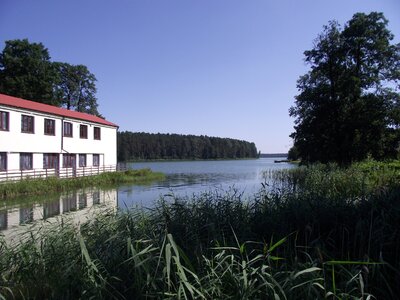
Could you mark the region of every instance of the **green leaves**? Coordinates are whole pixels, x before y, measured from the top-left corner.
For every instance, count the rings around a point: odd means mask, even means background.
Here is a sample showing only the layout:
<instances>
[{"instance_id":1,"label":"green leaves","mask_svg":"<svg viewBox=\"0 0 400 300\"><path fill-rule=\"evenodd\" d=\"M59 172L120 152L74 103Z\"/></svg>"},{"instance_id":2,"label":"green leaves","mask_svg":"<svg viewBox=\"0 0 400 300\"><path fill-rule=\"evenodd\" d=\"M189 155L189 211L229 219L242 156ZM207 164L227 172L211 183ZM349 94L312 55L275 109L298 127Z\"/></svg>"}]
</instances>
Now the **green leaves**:
<instances>
[{"instance_id":1,"label":"green leaves","mask_svg":"<svg viewBox=\"0 0 400 300\"><path fill-rule=\"evenodd\" d=\"M399 151L397 148L400 141L400 121L393 112L393 107L398 106L399 92L399 87L396 83L400 78L398 68L400 61L400 47L390 44L393 36L387 28L387 22L382 13L373 12L369 14L357 13L343 28L336 22L330 22L315 41L313 50L305 51L305 61L310 65L311 69L308 73L300 77L297 86L300 92L296 97L295 106L290 108L289 112L291 116L295 118L295 131L292 135L298 156L305 162L337 162L341 164L346 164L364 159L369 155L377 159L395 157Z\"/></svg>"},{"instance_id":2,"label":"green leaves","mask_svg":"<svg viewBox=\"0 0 400 300\"><path fill-rule=\"evenodd\" d=\"M96 79L94 74L90 73L86 66L82 65L71 65L67 63L53 63L59 75L59 79L55 87L57 96L61 101L61 106L62 106L70 110L74 110L99 116L97 100L95 95L97 90L95 85Z\"/></svg>"},{"instance_id":3,"label":"green leaves","mask_svg":"<svg viewBox=\"0 0 400 300\"><path fill-rule=\"evenodd\" d=\"M12 40L6 41L6 45L2 53L0 53L0 92L9 95L56 106L62 106L68 109L74 110L100 116L96 97L96 79L94 74L90 73L87 67L83 65L71 65L67 63L51 62L48 49L41 43L31 43L26 39L22 40Z\"/></svg>"},{"instance_id":4,"label":"green leaves","mask_svg":"<svg viewBox=\"0 0 400 300\"><path fill-rule=\"evenodd\" d=\"M158 134L143 133L124 131L126 132L118 132L117 140L118 146L118 161L156 159L218 159L257 158L257 149L254 143L234 139L202 136L170 134Z\"/></svg>"},{"instance_id":5,"label":"green leaves","mask_svg":"<svg viewBox=\"0 0 400 300\"><path fill-rule=\"evenodd\" d=\"M21 40L8 40L3 51L0 55L0 92L6 94L52 105L59 105L59 102L54 93L54 86L58 79L58 74L51 62L48 50L42 43L31 43L26 39Z\"/></svg>"}]
</instances>

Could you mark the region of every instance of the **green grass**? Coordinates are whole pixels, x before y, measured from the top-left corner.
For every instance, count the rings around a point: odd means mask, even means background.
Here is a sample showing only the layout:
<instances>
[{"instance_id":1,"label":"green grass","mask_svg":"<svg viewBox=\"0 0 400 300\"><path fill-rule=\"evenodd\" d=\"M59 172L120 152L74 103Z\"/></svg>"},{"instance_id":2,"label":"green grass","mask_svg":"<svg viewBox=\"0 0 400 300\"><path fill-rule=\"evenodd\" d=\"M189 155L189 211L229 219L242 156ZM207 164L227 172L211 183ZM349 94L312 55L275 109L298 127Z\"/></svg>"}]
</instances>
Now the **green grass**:
<instances>
[{"instance_id":1,"label":"green grass","mask_svg":"<svg viewBox=\"0 0 400 300\"><path fill-rule=\"evenodd\" d=\"M343 170L334 165L305 167L266 174L269 179L259 193L248 199L238 190L208 192L182 198L171 195L156 202L152 209L111 212L96 217L78 228L67 222L58 227L45 226L35 231L28 231L23 243L12 246L0 241L0 294L4 298L58 298L165 299L374 299L398 299L400 274L400 187L396 162L394 167L368 161Z\"/></svg>"},{"instance_id":2,"label":"green grass","mask_svg":"<svg viewBox=\"0 0 400 300\"><path fill-rule=\"evenodd\" d=\"M59 192L86 187L112 185L126 183L134 183L143 184L158 180L162 180L166 177L164 174L157 172L153 172L149 169L142 169L140 170L130 170L119 172L106 172L98 175L65 179L55 177L51 177L44 179L25 179L20 181L0 183L0 199L4 199L24 195L34 195L45 194L51 192Z\"/></svg>"}]
</instances>

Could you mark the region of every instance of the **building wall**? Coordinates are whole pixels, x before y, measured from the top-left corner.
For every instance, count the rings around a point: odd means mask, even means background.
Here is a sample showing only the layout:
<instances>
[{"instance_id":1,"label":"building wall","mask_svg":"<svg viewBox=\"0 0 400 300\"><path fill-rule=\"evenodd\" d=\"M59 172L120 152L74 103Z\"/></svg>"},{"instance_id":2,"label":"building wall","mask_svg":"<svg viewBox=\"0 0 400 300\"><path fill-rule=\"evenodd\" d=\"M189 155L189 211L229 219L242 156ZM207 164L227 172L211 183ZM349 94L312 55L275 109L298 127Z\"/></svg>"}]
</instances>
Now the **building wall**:
<instances>
[{"instance_id":1,"label":"building wall","mask_svg":"<svg viewBox=\"0 0 400 300\"><path fill-rule=\"evenodd\" d=\"M33 169L43 169L43 153L54 153L59 154L59 166L61 170L63 159L62 154L67 153L76 154L76 168L79 168L79 154L86 154L86 159L87 167L92 166L92 160L93 154L99 154L100 162L100 166L116 165L117 161L117 151L116 146L117 132L117 128L115 127L73 119L66 118L59 116L4 106L0 105L0 111L4 111L9 112L9 131L0 131L0 152L7 152L7 170L20 170L20 152L33 153ZM21 133L21 116L23 115L34 116L34 133ZM55 120L55 135L44 135L44 119L46 118ZM62 137L63 122L68 122L72 123L73 129L73 137ZM87 135L87 139L80 138L80 124L87 126L88 130ZM101 132L101 140L94 140L94 127L99 127Z\"/></svg>"},{"instance_id":2,"label":"building wall","mask_svg":"<svg viewBox=\"0 0 400 300\"><path fill-rule=\"evenodd\" d=\"M44 153L61 153L61 121L60 117L40 114L22 110L12 110L9 108L0 106L0 111L9 111L9 131L0 131L0 151L11 152L29 152L34 153L39 152ZM23 115L34 116L34 134L26 133L21 133L21 116ZM44 134L44 118L54 119L56 122L55 126L56 130L55 136L49 136Z\"/></svg>"}]
</instances>

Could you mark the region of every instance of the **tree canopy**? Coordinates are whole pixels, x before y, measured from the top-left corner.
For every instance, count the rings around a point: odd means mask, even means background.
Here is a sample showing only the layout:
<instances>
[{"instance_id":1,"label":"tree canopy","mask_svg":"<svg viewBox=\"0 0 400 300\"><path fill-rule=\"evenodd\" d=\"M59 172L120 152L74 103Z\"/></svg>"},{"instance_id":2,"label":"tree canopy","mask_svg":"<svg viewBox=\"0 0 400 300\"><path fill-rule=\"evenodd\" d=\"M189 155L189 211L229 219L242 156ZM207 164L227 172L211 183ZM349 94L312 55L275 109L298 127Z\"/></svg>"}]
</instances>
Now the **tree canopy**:
<instances>
[{"instance_id":1,"label":"tree canopy","mask_svg":"<svg viewBox=\"0 0 400 300\"><path fill-rule=\"evenodd\" d=\"M61 106L62 106L70 110L72 109L80 112L84 112L95 115L99 115L97 108L98 106L96 96L96 85L95 87L96 78L94 74L90 73L87 67L83 65L71 65L67 63L54 63L56 69L59 75L59 79L56 86L57 94L61 100Z\"/></svg>"},{"instance_id":2,"label":"tree canopy","mask_svg":"<svg viewBox=\"0 0 400 300\"><path fill-rule=\"evenodd\" d=\"M118 161L136 160L157 159L219 159L256 158L258 154L257 149L254 143L234 139L202 136L170 134L157 134L143 133L124 131L126 132L119 132L117 137L118 145Z\"/></svg>"},{"instance_id":3,"label":"tree canopy","mask_svg":"<svg viewBox=\"0 0 400 300\"><path fill-rule=\"evenodd\" d=\"M53 65L50 60L50 56L47 48L40 43L31 43L26 39L22 40L14 40L6 41L4 50L0 55L0 92L10 95L48 104L55 105L60 105L59 100L55 98L54 88L58 79L58 75Z\"/></svg>"},{"instance_id":4,"label":"tree canopy","mask_svg":"<svg viewBox=\"0 0 400 300\"><path fill-rule=\"evenodd\" d=\"M27 39L6 41L5 47L0 55L0 92L5 94L47 104L64 107L71 110L74 110L100 116L97 109L98 106L96 96L96 77L83 65L73 65L62 62L52 62L47 48L41 43L30 43Z\"/></svg>"},{"instance_id":5,"label":"tree canopy","mask_svg":"<svg viewBox=\"0 0 400 300\"><path fill-rule=\"evenodd\" d=\"M290 116L295 117L295 131L291 136L299 156L306 162L328 162L333 161L343 164L364 159L369 155L377 159L396 156L399 152L400 132L400 97L399 93L400 69L400 44L392 45L393 36L387 28L388 21L381 13L373 12L369 14L358 13L342 28L335 20L329 23L315 41L313 49L304 52L306 62L311 68L309 72L299 78L297 84L300 94L296 96L295 105L289 109Z\"/></svg>"}]
</instances>

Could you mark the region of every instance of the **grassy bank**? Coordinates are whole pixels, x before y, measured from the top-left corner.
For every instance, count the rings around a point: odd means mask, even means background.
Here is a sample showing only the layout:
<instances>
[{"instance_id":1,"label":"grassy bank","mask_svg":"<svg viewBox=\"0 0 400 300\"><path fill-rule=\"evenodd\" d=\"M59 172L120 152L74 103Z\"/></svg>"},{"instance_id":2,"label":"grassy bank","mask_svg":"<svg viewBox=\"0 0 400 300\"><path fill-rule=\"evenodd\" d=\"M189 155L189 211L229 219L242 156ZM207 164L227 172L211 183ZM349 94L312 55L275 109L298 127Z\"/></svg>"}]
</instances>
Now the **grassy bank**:
<instances>
[{"instance_id":1,"label":"grassy bank","mask_svg":"<svg viewBox=\"0 0 400 300\"><path fill-rule=\"evenodd\" d=\"M164 174L156 172L153 172L149 169L142 169L140 170L131 170L120 172L106 172L98 175L65 179L55 177L51 177L44 179L27 179L15 182L0 183L0 199L9 198L24 195L35 195L53 192L61 192L81 188L95 186L110 185L126 183L146 183L151 181L164 179Z\"/></svg>"},{"instance_id":2,"label":"grassy bank","mask_svg":"<svg viewBox=\"0 0 400 300\"><path fill-rule=\"evenodd\" d=\"M369 162L342 169L334 165L305 167L265 174L269 180L259 192L250 199L243 199L241 191L209 192L185 198L170 196L158 201L152 210L136 210L100 215L78 229L68 224L58 227L46 227L34 233L27 232L25 242L15 248L0 242L0 294L7 298L50 298L181 299L367 299L371 294L378 299L398 299L400 274L400 185L398 163L384 164Z\"/></svg>"}]
</instances>

